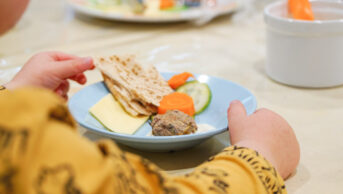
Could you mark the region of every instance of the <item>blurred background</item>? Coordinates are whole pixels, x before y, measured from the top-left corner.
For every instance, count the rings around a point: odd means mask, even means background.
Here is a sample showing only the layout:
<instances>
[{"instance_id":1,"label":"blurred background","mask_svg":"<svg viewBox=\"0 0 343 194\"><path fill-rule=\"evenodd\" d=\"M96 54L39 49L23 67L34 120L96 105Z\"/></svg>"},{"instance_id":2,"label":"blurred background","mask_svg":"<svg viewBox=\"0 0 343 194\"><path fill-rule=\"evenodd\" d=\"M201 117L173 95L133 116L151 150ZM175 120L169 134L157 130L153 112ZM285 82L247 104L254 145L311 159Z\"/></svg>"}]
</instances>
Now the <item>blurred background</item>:
<instances>
[{"instance_id":1,"label":"blurred background","mask_svg":"<svg viewBox=\"0 0 343 194\"><path fill-rule=\"evenodd\" d=\"M274 82L265 73L266 44L265 25L263 17L263 7L275 0L227 0L236 4L229 13L213 18L213 9L205 9L206 17L199 18L188 21L168 23L151 23L114 21L110 19L100 19L93 16L100 13L93 9L81 8L85 5L83 0L31 0L24 14L17 25L6 33L0 36L0 84L6 83L33 54L43 51L61 51L82 56L90 56L120 54L136 54L141 62L153 64L161 71L172 71L177 72L190 71L197 74L206 74L222 78L238 83L248 89L256 96L259 107L269 108L278 113L291 123L294 128L301 146L302 157L296 175L286 182L289 193L337 193L340 184L343 180L342 165L343 155L339 154L343 148L341 139L343 135L342 124L343 106L342 102L343 94L343 87L320 89L308 89L291 87ZM200 163L226 146L228 142L228 134L223 134L216 137L193 149L175 153L154 154L141 152L137 153L155 162L164 169L173 170L192 167ZM89 85L102 80L100 73L96 71L91 71L86 73ZM70 97L83 87L71 82ZM179 17L184 17L184 12L177 10L168 10L172 13L179 13ZM187 16L192 17L200 12L195 11ZM121 17L132 19L132 15L128 14ZM14 3L24 0L6 0ZM105 18L106 12L101 14ZM1 0L0 5L5 1Z\"/></svg>"},{"instance_id":2,"label":"blurred background","mask_svg":"<svg viewBox=\"0 0 343 194\"><path fill-rule=\"evenodd\" d=\"M105 20L95 18L76 12L66 1L44 0L46 1L35 0L31 0L23 16L17 25L8 32L0 37L0 80L0 84L8 81L19 69L28 58L30 56L40 51L53 50L61 50L81 55L106 54L118 53L117 51L139 53L143 56L158 52L169 52L170 48L166 49L167 44L164 41L165 37L174 37L178 43L168 47L180 47L187 42L197 42L195 39L201 40L202 35L206 36L213 32L213 36L229 36L227 44L232 46L231 51L240 50L245 45L232 43L229 41L235 41L231 37L238 35L251 39L246 41L258 41L259 38L263 38L263 30L259 26L263 22L262 15L263 6L273 0L238 0L238 11L233 15L230 14L217 18L213 21L208 21L200 25L193 22L184 22L169 24L154 24L128 23ZM150 41L149 52L142 52L138 47L139 42L153 38L156 34L162 35L156 46ZM123 43L136 41L138 43L130 46L127 50L119 49ZM158 68L166 68L162 61ZM194 35L193 30L203 34L201 35ZM202 33L207 27L210 29L207 33ZM196 48L201 48L201 44L197 43ZM181 55L187 55L190 51L186 51ZM180 59L180 55L175 53L176 58ZM252 30L241 31L242 28ZM182 31L183 35L179 35L179 31ZM147 58L153 61L152 56ZM164 55L157 56L164 58ZM229 32L224 32L227 28ZM235 55L234 52L229 55ZM166 58L165 61L171 61ZM188 58L184 56L183 59Z\"/></svg>"}]
</instances>

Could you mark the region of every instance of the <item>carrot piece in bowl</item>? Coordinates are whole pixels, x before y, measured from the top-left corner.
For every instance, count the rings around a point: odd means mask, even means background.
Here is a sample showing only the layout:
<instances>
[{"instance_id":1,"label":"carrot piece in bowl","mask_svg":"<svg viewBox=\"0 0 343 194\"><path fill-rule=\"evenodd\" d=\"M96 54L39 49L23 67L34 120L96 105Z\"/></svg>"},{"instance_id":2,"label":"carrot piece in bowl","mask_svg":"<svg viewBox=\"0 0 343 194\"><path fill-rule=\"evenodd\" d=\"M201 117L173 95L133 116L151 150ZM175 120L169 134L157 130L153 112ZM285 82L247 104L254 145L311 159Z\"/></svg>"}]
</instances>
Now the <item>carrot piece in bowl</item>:
<instances>
[{"instance_id":1,"label":"carrot piece in bowl","mask_svg":"<svg viewBox=\"0 0 343 194\"><path fill-rule=\"evenodd\" d=\"M195 78L194 75L188 72L185 72L180 74L174 75L170 80L169 78L168 83L171 88L175 89L184 84L185 84L188 79L188 78L192 77Z\"/></svg>"},{"instance_id":2,"label":"carrot piece in bowl","mask_svg":"<svg viewBox=\"0 0 343 194\"><path fill-rule=\"evenodd\" d=\"M288 8L290 13L293 17L294 19L303 20L313 21L314 20L314 16L312 11L311 4L309 1L310 0L289 0L288 3Z\"/></svg>"},{"instance_id":3,"label":"carrot piece in bowl","mask_svg":"<svg viewBox=\"0 0 343 194\"><path fill-rule=\"evenodd\" d=\"M160 105L158 108L158 114L163 114L167 112L169 110L178 110L183 112L191 116L193 116L195 113L194 103L192 98L186 94L177 92L175 92L173 93L163 97L162 102L161 100Z\"/></svg>"}]
</instances>

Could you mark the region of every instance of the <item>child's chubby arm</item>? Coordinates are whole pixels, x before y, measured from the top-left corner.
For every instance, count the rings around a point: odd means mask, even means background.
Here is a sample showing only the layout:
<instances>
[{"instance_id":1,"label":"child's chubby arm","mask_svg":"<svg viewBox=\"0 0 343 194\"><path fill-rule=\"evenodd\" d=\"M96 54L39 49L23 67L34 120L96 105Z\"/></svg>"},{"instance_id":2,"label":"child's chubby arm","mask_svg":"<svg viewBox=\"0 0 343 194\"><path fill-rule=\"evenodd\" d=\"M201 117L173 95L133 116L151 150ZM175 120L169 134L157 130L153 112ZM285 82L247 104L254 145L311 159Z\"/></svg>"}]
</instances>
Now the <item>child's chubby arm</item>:
<instances>
[{"instance_id":1,"label":"child's chubby arm","mask_svg":"<svg viewBox=\"0 0 343 194\"><path fill-rule=\"evenodd\" d=\"M231 104L229 111L229 125L231 137L231 141L238 145L249 147L232 146L227 148L201 165L195 168L193 172L183 176L172 176L168 175L150 162L138 156L121 151L112 140L103 140L95 143L79 136L76 129L77 125L70 115L64 103L51 92L43 91L39 89L24 89L0 95L0 141L0 191L7 193L144 193L280 193L286 192L281 176L285 178L294 170L298 161L297 154L293 157L291 152L299 152L294 134L290 132L291 128L281 119L273 113L266 110L260 110L250 116L246 115L242 104L235 102ZM281 162L285 155L291 156L287 164ZM289 151L282 147L283 143L289 143ZM259 130L260 136L249 129ZM282 130L275 134L268 130ZM275 153L274 147L283 153ZM262 120L258 119L259 115L264 115ZM267 160L263 158L261 154L265 156Z\"/></svg>"}]
</instances>

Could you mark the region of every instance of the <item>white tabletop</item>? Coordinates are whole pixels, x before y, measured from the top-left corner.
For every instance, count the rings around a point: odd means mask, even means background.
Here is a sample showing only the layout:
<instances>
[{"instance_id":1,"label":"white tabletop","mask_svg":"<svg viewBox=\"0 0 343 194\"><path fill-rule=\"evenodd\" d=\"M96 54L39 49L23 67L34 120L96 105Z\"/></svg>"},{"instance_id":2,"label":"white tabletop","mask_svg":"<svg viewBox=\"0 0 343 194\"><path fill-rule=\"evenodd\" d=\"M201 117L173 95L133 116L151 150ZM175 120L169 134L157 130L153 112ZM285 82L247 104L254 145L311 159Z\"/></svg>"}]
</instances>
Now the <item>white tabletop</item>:
<instances>
[{"instance_id":1,"label":"white tabletop","mask_svg":"<svg viewBox=\"0 0 343 194\"><path fill-rule=\"evenodd\" d=\"M276 83L267 77L264 70L265 56L265 30L260 3L255 3L247 9L243 9L233 16L226 16L219 18L204 26L199 26L189 23L182 23L158 25L118 23L90 18L86 16L76 14L64 1L46 0L42 1L32 0L27 11L22 19L16 27L0 38L0 84L9 80L19 69L30 56L40 51L57 50L82 56L95 55L103 55L127 53L138 55L142 62L153 63L160 71L187 71L220 77L240 84L252 91L257 98L258 106L269 108L282 115L293 126L301 146L301 160L296 174L285 182L289 193L339 193L343 188L343 87L339 87L327 89L310 89L294 88ZM228 145L228 133L217 136L194 148L184 151L169 153L146 153L123 147L126 150L132 151L151 160L172 174L184 173L202 162ZM98 71L86 72L90 84L102 80ZM83 87L73 83L71 87L70 96ZM87 132L83 134L93 140L99 137Z\"/></svg>"}]
</instances>

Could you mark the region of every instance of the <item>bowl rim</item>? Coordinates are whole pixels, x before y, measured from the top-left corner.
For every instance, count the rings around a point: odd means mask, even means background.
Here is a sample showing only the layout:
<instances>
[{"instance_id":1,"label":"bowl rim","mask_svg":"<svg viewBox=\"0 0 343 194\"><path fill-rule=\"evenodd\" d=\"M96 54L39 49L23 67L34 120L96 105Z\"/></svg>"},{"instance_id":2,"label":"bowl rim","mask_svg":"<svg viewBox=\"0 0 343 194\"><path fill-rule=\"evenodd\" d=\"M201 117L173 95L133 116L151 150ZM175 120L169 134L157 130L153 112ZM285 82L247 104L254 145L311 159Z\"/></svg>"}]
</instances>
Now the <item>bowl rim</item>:
<instances>
[{"instance_id":1,"label":"bowl rim","mask_svg":"<svg viewBox=\"0 0 343 194\"><path fill-rule=\"evenodd\" d=\"M274 21L286 23L290 24L301 25L326 25L339 24L343 24L343 17L342 19L324 20L316 20L312 21L300 20L289 18L282 17L271 13L271 9L273 9L273 8L281 5L282 4L286 4L287 2L283 0L282 0L270 4L265 7L264 11L264 15L266 18L273 19ZM342 13L343 11L343 1L335 0L336 1L318 0L312 0L309 2L314 3L319 2L324 3L341 5L342 7Z\"/></svg>"},{"instance_id":2,"label":"bowl rim","mask_svg":"<svg viewBox=\"0 0 343 194\"><path fill-rule=\"evenodd\" d=\"M104 137L104 138L108 137L121 141L126 141L144 143L164 143L181 142L189 140L193 140L204 139L209 138L215 135L225 132L228 128L212 130L204 133L194 134L185 135L179 136L169 136L157 137L141 136L137 136L122 134L115 133L108 131L98 129L83 123L78 123L82 126L88 131L98 134Z\"/></svg>"},{"instance_id":3,"label":"bowl rim","mask_svg":"<svg viewBox=\"0 0 343 194\"><path fill-rule=\"evenodd\" d=\"M70 108L74 98L72 97L68 103L68 107L74 118L77 122L77 123L83 127L88 131L99 134L105 138L108 137L117 140L122 141L126 141L144 143L161 143L182 142L192 140L206 139L218 134L222 133L228 130L227 126L226 128L212 130L204 133L193 134L178 136L160 136L156 137L144 136L136 136L124 134L116 133L109 131L95 128L95 127L83 122L79 118L74 116L73 112ZM253 106L252 112L248 112L246 113L251 114L256 110L257 106L257 100L255 96L251 91L244 87L232 81L209 75L205 74L193 74L197 77L203 75L205 75L213 79L216 79L222 81L228 82L241 88L250 94L249 96L242 101L243 105L246 101L252 100ZM172 75L178 72L161 72L163 76L168 74ZM92 85L101 84L102 81L86 86L88 87Z\"/></svg>"}]
</instances>

